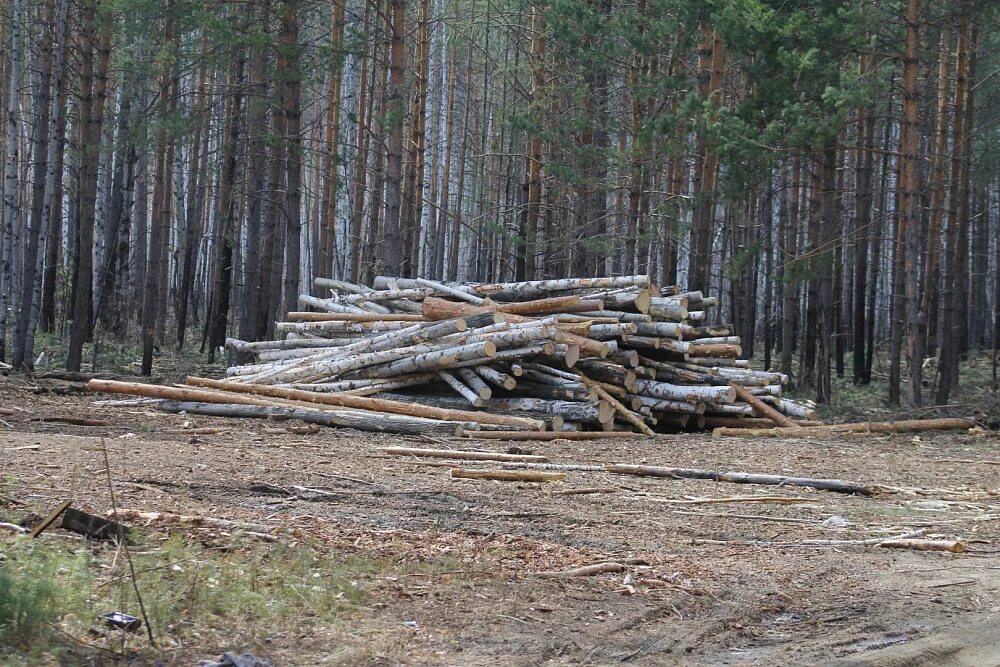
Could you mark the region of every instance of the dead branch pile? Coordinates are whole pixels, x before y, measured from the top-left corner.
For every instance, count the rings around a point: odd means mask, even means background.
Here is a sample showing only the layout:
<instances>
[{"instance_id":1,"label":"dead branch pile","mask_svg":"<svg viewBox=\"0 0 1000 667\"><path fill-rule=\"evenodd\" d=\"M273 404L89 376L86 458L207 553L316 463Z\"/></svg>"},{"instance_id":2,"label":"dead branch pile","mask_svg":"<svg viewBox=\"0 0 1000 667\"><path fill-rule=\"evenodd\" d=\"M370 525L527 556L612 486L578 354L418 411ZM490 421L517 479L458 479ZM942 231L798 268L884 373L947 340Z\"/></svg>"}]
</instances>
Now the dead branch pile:
<instances>
[{"instance_id":1,"label":"dead branch pile","mask_svg":"<svg viewBox=\"0 0 1000 667\"><path fill-rule=\"evenodd\" d=\"M429 280L377 277L372 287L321 278L314 285L330 295L298 297L300 304L315 310L288 313L286 321L275 323L279 339L253 342L229 339L227 345L241 363L228 368L226 380L188 378L186 387L139 389L137 385L94 380L91 389L158 397L164 409L219 415L296 417L312 422L405 433L493 430L500 431L624 431L645 433L691 428L759 425L798 426L797 420L814 418L812 406L782 398L786 375L750 369L731 325L708 326L706 313L719 304L715 297L652 285L647 275L484 284L444 283Z\"/></svg>"}]
</instances>

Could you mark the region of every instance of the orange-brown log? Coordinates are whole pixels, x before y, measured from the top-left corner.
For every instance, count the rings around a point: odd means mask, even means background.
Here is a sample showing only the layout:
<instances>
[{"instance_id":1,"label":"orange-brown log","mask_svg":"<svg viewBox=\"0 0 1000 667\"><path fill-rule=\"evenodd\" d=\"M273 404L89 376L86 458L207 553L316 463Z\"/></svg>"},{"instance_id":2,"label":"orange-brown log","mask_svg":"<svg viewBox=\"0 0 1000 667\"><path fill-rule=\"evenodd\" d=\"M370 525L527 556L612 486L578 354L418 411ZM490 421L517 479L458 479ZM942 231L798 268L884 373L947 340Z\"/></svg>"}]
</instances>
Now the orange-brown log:
<instances>
[{"instance_id":1,"label":"orange-brown log","mask_svg":"<svg viewBox=\"0 0 1000 667\"><path fill-rule=\"evenodd\" d=\"M227 392L236 392L240 394L251 394L318 404L335 406L443 420L473 422L518 428L541 430L545 428L545 421L507 415L441 408L414 403L408 403L378 398L337 393L314 392L266 385L239 383L195 377L189 377L185 380L189 385L212 388Z\"/></svg>"}]
</instances>

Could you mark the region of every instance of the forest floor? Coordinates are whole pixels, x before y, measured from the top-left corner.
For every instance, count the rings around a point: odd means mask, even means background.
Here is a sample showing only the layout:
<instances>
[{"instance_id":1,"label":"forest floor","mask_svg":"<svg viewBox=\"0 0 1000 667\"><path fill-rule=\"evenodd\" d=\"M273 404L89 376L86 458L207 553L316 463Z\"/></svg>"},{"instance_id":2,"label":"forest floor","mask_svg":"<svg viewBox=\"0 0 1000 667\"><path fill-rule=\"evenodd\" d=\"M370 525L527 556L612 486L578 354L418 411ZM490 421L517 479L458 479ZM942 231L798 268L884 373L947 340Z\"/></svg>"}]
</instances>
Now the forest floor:
<instances>
[{"instance_id":1,"label":"forest floor","mask_svg":"<svg viewBox=\"0 0 1000 667\"><path fill-rule=\"evenodd\" d=\"M83 586L85 595L57 610L47 645L29 642L0 660L16 664L192 664L228 651L253 653L275 665L798 664L905 665L936 664L1000 665L1000 638L993 632L1000 610L1000 436L989 431L827 439L720 439L690 434L628 440L515 444L558 463L641 463L835 478L902 489L868 498L804 489L570 472L565 482L540 484L451 479L448 465L384 455L389 445L505 451L511 443L381 435L343 430L298 428L290 423L206 418L92 405L92 396L47 392L60 383L0 378L0 406L25 410L0 424L0 521L27 522L69 497L78 508L101 515L116 507L248 522L275 542L236 530L181 525L163 519L139 526L131 552L158 643L94 628L97 613L118 610L138 615L120 549L81 541L53 527L37 542L45 559L84 550L88 557L50 573L66 587ZM884 549L857 544L805 545L806 540L860 540L897 535L918 528L967 544L963 554ZM627 572L558 579L536 574L607 561L627 564ZM0 560L27 561L32 547L0 530ZM79 426L33 419L55 416L103 420L107 426ZM793 505L761 501L764 496L798 500ZM82 568L76 583L64 581L72 567ZM735 502L698 502L738 496ZM587 487L605 492L571 494Z\"/></svg>"}]
</instances>

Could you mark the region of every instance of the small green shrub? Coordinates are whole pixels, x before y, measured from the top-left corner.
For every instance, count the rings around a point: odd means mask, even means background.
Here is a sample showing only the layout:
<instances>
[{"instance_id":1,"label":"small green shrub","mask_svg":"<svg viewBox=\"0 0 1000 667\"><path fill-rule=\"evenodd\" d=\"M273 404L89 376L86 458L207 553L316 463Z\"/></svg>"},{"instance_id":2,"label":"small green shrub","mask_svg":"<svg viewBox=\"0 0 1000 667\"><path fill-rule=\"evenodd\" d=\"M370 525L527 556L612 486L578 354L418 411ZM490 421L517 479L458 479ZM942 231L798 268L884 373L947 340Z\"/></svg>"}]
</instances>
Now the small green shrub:
<instances>
[{"instance_id":1,"label":"small green shrub","mask_svg":"<svg viewBox=\"0 0 1000 667\"><path fill-rule=\"evenodd\" d=\"M85 608L92 581L86 555L61 552L39 543L21 539L15 543L15 548L0 552L4 560L0 564L0 653L4 647L25 648L45 644L50 636L56 633L56 624L67 618L80 618L80 613Z\"/></svg>"}]
</instances>

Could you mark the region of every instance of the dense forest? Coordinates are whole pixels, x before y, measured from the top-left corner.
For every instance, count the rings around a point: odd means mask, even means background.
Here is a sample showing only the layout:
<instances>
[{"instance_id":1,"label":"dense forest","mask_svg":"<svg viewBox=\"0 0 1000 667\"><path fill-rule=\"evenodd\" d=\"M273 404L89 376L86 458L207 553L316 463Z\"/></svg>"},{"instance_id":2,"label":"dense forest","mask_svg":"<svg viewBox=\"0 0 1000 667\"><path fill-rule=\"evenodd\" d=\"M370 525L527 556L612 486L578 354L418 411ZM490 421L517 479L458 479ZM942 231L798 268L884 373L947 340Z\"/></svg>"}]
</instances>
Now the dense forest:
<instances>
[{"instance_id":1,"label":"dense forest","mask_svg":"<svg viewBox=\"0 0 1000 667\"><path fill-rule=\"evenodd\" d=\"M274 335L274 323L319 276L368 283L378 274L480 282L634 273L722 296L718 317L735 323L746 353L829 401L832 373L865 385L879 365L887 368L889 403L947 404L964 354L996 348L1000 321L1000 30L1000 7L984 0L370 0L7 0L0 9L2 228L0 236L0 354L17 369L30 369L39 351L35 332L68 341L67 369L90 367L94 341L140 341L144 374L152 373L156 349L186 347L214 357L229 334L253 341Z\"/></svg>"}]
</instances>

